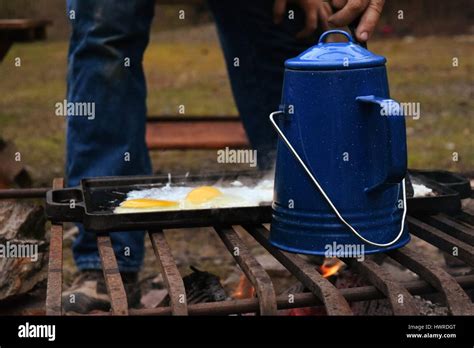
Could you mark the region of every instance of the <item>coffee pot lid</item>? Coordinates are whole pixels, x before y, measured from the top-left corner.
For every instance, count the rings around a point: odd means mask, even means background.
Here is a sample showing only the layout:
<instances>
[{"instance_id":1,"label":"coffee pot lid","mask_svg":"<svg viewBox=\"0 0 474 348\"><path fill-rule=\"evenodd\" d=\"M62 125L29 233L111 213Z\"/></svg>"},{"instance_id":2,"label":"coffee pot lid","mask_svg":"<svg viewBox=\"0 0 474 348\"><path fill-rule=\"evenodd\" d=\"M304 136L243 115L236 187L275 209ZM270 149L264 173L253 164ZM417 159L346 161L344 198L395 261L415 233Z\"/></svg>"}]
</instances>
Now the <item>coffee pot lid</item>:
<instances>
[{"instance_id":1,"label":"coffee pot lid","mask_svg":"<svg viewBox=\"0 0 474 348\"><path fill-rule=\"evenodd\" d=\"M290 69L305 70L344 70L360 68L366 68L384 65L386 61L385 57L374 54L355 42L352 36L347 32L340 30L331 30L323 33L320 38L318 44L305 51L296 57L286 60L285 67ZM328 43L324 41L330 34L340 34L346 36L349 42L342 42Z\"/></svg>"}]
</instances>

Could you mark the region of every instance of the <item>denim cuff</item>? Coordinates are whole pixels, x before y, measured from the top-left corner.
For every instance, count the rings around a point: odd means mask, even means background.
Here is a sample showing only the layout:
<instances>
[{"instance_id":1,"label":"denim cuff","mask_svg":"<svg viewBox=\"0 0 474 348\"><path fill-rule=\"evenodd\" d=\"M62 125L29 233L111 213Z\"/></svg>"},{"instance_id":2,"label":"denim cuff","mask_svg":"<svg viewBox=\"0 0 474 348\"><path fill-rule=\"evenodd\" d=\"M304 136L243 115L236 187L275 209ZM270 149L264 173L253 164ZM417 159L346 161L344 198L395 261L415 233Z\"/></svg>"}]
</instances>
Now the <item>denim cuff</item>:
<instances>
[{"instance_id":1,"label":"denim cuff","mask_svg":"<svg viewBox=\"0 0 474 348\"><path fill-rule=\"evenodd\" d=\"M76 260L76 264L77 268L81 271L88 270L102 270L102 263L98 260L89 260L91 261L84 260L86 261L81 261L77 262ZM141 263L137 263L129 262L130 263L117 262L119 267L120 272L139 272L141 268Z\"/></svg>"}]
</instances>

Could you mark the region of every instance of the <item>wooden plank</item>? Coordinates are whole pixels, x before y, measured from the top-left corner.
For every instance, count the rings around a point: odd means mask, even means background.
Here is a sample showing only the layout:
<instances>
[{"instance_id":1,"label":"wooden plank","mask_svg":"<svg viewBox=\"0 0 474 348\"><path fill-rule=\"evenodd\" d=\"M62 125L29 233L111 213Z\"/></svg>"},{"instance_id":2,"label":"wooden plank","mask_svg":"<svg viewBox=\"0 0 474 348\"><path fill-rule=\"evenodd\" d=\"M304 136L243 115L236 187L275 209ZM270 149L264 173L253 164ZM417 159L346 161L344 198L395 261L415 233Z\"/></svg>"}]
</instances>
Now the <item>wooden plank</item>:
<instances>
[{"instance_id":1,"label":"wooden plank","mask_svg":"<svg viewBox=\"0 0 474 348\"><path fill-rule=\"evenodd\" d=\"M52 20L42 19L0 19L0 31L9 30L17 30L34 29L48 26L52 24Z\"/></svg>"},{"instance_id":2,"label":"wooden plank","mask_svg":"<svg viewBox=\"0 0 474 348\"><path fill-rule=\"evenodd\" d=\"M62 275L63 253L63 224L51 224L50 237L48 273L46 296L46 315L55 315L60 316L62 313ZM64 182L63 178L55 178L53 181L53 189L59 189L64 187Z\"/></svg>"},{"instance_id":3,"label":"wooden plank","mask_svg":"<svg viewBox=\"0 0 474 348\"><path fill-rule=\"evenodd\" d=\"M104 277L111 303L111 306L113 315L128 315L128 304L127 297L112 245L110 236L107 234L97 236L97 243L101 260Z\"/></svg>"},{"instance_id":4,"label":"wooden plank","mask_svg":"<svg viewBox=\"0 0 474 348\"><path fill-rule=\"evenodd\" d=\"M160 267L170 299L172 314L178 316L188 315L186 293L183 281L175 262L168 244L165 238L163 231L159 230L158 231L148 232L150 237L156 257L159 263Z\"/></svg>"},{"instance_id":5,"label":"wooden plank","mask_svg":"<svg viewBox=\"0 0 474 348\"><path fill-rule=\"evenodd\" d=\"M254 287L256 291L259 302L260 315L264 316L277 314L277 307L275 291L271 280L264 268L260 265L250 252L247 247L239 237L232 227L228 226L229 227L214 227L214 228L230 252Z\"/></svg>"},{"instance_id":6,"label":"wooden plank","mask_svg":"<svg viewBox=\"0 0 474 348\"><path fill-rule=\"evenodd\" d=\"M246 148L249 146L246 134L240 121L236 120L229 121L227 120L197 120L195 121L188 118L187 121L155 121L147 123L146 136L146 140L148 148L153 150L158 149L221 149L227 146L231 148Z\"/></svg>"}]
</instances>

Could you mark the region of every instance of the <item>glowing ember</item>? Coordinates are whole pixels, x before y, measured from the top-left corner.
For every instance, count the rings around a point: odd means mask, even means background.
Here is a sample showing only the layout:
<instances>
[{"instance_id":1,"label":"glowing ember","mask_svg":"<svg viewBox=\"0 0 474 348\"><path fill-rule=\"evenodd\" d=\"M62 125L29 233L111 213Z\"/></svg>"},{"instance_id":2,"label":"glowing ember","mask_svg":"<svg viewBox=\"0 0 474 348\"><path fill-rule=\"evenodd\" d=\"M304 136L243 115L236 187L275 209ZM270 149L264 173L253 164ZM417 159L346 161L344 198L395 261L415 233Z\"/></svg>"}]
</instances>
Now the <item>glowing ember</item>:
<instances>
[{"instance_id":1,"label":"glowing ember","mask_svg":"<svg viewBox=\"0 0 474 348\"><path fill-rule=\"evenodd\" d=\"M250 298L254 297L255 291L254 287L252 285L246 276L242 274L240 278L239 283L236 288L232 295L233 298L237 299L241 299Z\"/></svg>"},{"instance_id":2,"label":"glowing ember","mask_svg":"<svg viewBox=\"0 0 474 348\"><path fill-rule=\"evenodd\" d=\"M336 275L341 268L344 264L343 262L337 259L330 258L326 258L323 263L320 267L320 271L324 278L327 278L331 276Z\"/></svg>"}]
</instances>

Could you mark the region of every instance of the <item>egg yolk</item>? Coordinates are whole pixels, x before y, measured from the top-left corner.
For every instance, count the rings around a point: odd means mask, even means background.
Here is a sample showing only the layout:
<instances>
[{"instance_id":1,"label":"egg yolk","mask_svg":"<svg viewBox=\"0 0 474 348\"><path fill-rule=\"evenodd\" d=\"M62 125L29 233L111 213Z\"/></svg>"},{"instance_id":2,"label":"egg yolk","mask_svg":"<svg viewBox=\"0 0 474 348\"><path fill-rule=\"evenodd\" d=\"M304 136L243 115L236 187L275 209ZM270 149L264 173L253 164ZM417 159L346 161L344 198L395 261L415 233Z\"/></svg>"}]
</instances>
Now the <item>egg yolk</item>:
<instances>
[{"instance_id":1,"label":"egg yolk","mask_svg":"<svg viewBox=\"0 0 474 348\"><path fill-rule=\"evenodd\" d=\"M170 207L177 206L179 202L163 200L152 199L143 198L139 199L133 199L127 200L121 203L120 206L126 208L143 208L164 207Z\"/></svg>"},{"instance_id":2,"label":"egg yolk","mask_svg":"<svg viewBox=\"0 0 474 348\"><path fill-rule=\"evenodd\" d=\"M192 190L188 195L187 194L186 200L194 204L201 204L209 201L222 194L219 190L211 186L203 186Z\"/></svg>"}]
</instances>

